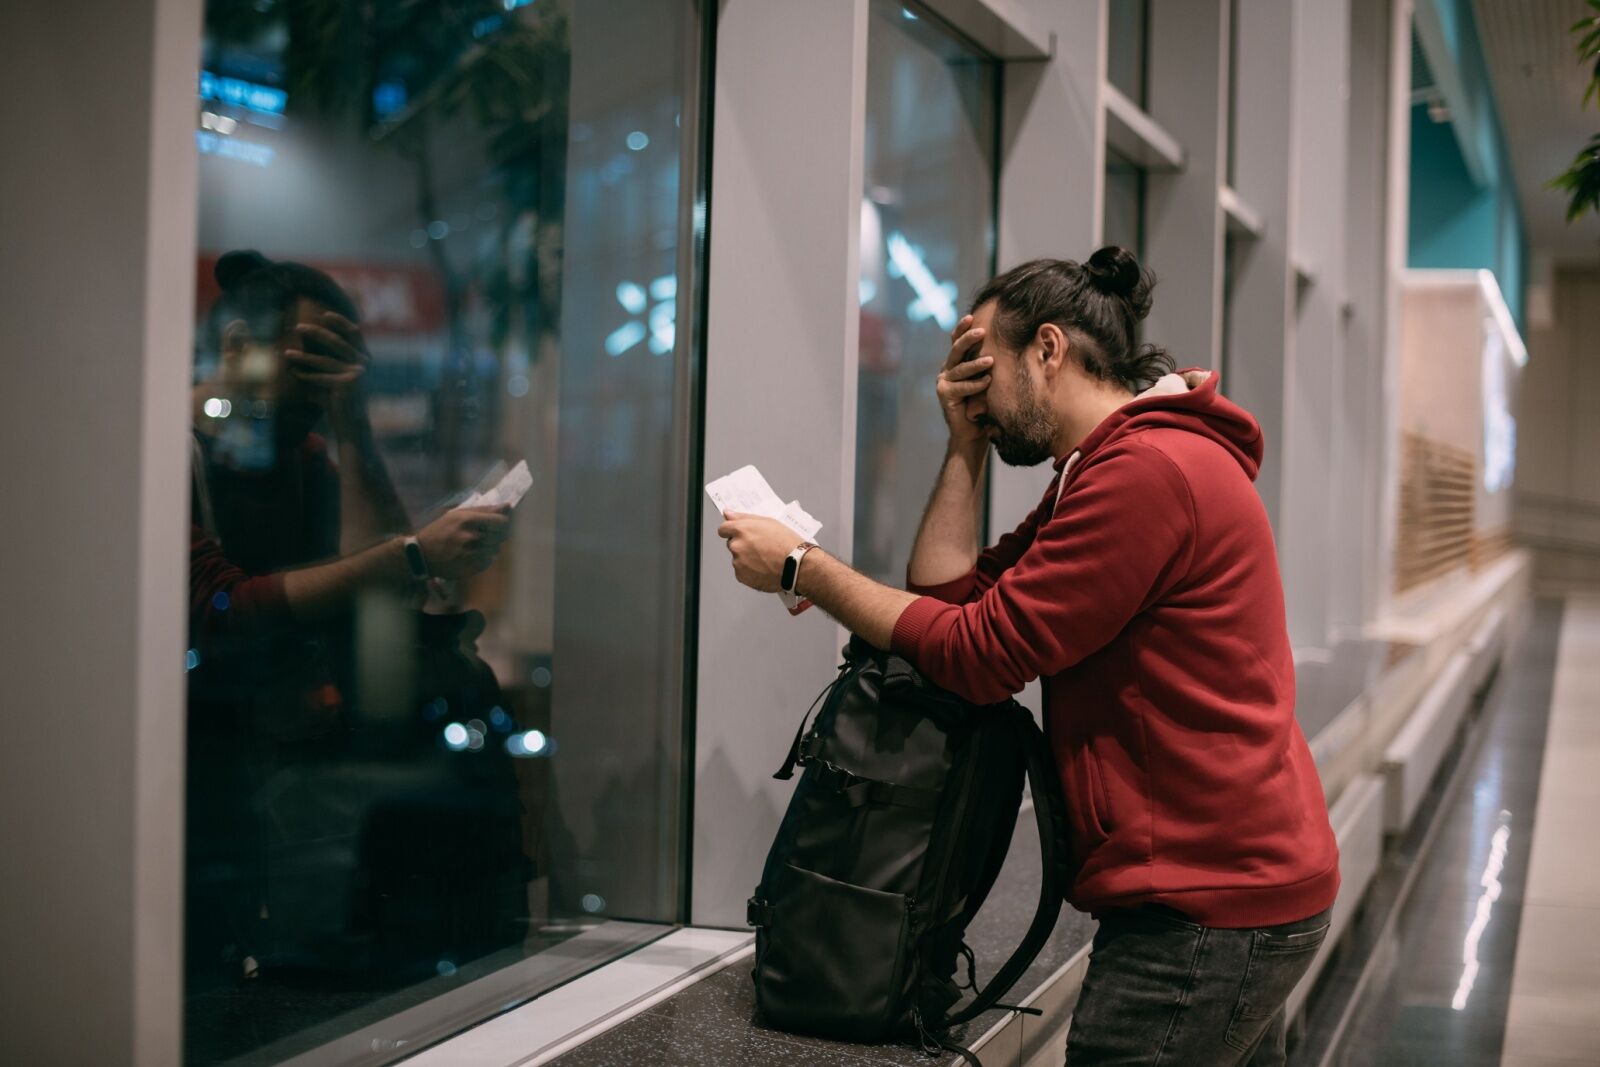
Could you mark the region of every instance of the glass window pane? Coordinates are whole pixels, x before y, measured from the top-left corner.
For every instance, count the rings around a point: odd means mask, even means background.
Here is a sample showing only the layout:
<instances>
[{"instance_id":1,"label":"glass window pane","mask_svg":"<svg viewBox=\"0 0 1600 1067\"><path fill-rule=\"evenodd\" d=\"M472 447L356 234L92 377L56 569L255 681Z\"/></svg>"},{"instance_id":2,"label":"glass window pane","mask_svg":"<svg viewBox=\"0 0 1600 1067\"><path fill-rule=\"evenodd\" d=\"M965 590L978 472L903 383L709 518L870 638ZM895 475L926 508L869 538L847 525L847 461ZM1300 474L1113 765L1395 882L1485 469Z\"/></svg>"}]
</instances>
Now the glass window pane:
<instances>
[{"instance_id":1,"label":"glass window pane","mask_svg":"<svg viewBox=\"0 0 1600 1067\"><path fill-rule=\"evenodd\" d=\"M1140 260L1144 259L1144 241L1146 172L1128 159L1108 149L1106 157L1103 232L1103 244L1117 245L1133 251Z\"/></svg>"},{"instance_id":2,"label":"glass window pane","mask_svg":"<svg viewBox=\"0 0 1600 1067\"><path fill-rule=\"evenodd\" d=\"M1108 39L1107 80L1141 108L1148 107L1147 84L1147 65L1149 14L1149 0L1108 0Z\"/></svg>"},{"instance_id":3,"label":"glass window pane","mask_svg":"<svg viewBox=\"0 0 1600 1067\"><path fill-rule=\"evenodd\" d=\"M1240 26L1239 22L1240 14L1238 0L1230 0L1229 15L1228 90L1226 173L1226 182L1233 187L1236 182L1238 118L1238 83Z\"/></svg>"},{"instance_id":4,"label":"glass window pane","mask_svg":"<svg viewBox=\"0 0 1600 1067\"><path fill-rule=\"evenodd\" d=\"M1231 374L1235 365L1233 332L1234 322L1234 300L1240 257L1247 245L1229 231L1225 235L1223 257L1223 286L1222 295L1220 388L1227 393L1232 385Z\"/></svg>"},{"instance_id":5,"label":"glass window pane","mask_svg":"<svg viewBox=\"0 0 1600 1067\"><path fill-rule=\"evenodd\" d=\"M949 349L949 333L962 314L962 297L974 292L992 275L997 141L998 65L956 39L923 10L887 0L872 0L868 39L864 198L861 220L861 305L854 546L854 564L865 573L896 586L902 584L918 521L944 454L947 435L933 382Z\"/></svg>"},{"instance_id":6,"label":"glass window pane","mask_svg":"<svg viewBox=\"0 0 1600 1067\"><path fill-rule=\"evenodd\" d=\"M208 0L198 106L200 183L191 529L185 1046L191 1062L273 1062L318 1047L324 1062L374 1062L468 1024L623 952L682 920L684 591L694 362L683 320L693 307L702 6L695 0L427 0L406 4Z\"/></svg>"}]
</instances>

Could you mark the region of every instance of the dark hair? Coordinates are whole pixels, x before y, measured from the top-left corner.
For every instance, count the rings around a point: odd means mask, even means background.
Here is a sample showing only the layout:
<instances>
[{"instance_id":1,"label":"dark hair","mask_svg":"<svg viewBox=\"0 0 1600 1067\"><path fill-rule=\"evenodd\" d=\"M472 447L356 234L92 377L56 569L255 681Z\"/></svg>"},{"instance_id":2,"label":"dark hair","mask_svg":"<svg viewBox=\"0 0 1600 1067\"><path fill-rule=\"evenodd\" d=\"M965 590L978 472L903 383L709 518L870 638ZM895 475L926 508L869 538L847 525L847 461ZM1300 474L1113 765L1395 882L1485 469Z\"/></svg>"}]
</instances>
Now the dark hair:
<instances>
[{"instance_id":1,"label":"dark hair","mask_svg":"<svg viewBox=\"0 0 1600 1067\"><path fill-rule=\"evenodd\" d=\"M359 311L350 296L326 273L304 264L286 261L274 262L255 250L236 250L225 253L216 263L212 273L223 291L208 315L208 343L211 354L220 351L222 330L232 321L242 320L253 337L259 340L276 339L292 326L296 302L303 297L313 300L359 324Z\"/></svg>"},{"instance_id":2,"label":"dark hair","mask_svg":"<svg viewBox=\"0 0 1600 1067\"><path fill-rule=\"evenodd\" d=\"M1176 368L1172 357L1159 346L1136 343L1137 323L1149 313L1155 276L1140 267L1133 254L1119 246L1106 246L1096 251L1087 262L1038 258L1010 269L985 285L973 299L972 310L995 300L994 332L1005 347L1019 351L1032 341L1043 324L1053 323L1067 333L1084 369L1099 380L1116 382L1137 393Z\"/></svg>"}]
</instances>

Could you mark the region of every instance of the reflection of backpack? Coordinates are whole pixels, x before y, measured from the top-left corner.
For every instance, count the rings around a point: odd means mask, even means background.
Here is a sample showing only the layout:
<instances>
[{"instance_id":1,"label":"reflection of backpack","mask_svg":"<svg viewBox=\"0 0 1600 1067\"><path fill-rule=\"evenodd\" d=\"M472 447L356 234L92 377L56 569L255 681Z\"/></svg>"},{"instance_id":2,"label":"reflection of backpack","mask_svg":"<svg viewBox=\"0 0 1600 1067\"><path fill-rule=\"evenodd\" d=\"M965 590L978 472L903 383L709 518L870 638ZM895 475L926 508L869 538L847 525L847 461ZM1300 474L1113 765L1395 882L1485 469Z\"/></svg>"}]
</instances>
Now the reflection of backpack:
<instances>
[{"instance_id":1,"label":"reflection of backpack","mask_svg":"<svg viewBox=\"0 0 1600 1067\"><path fill-rule=\"evenodd\" d=\"M931 684L906 661L853 638L811 730L802 728L777 778L791 778L796 764L805 767L747 910L757 931L754 981L762 1015L773 1027L863 1043L912 1035L931 1051L943 1047L977 1060L939 1035L994 1006L1034 959L1054 928L1065 889L1064 802L1051 755L1030 714L1014 701L980 708ZM1031 784L1043 860L1038 909L1020 946L980 992L963 934L996 880L1015 829L1024 778ZM953 1011L963 989L954 982L958 956L965 956L972 1001Z\"/></svg>"}]
</instances>

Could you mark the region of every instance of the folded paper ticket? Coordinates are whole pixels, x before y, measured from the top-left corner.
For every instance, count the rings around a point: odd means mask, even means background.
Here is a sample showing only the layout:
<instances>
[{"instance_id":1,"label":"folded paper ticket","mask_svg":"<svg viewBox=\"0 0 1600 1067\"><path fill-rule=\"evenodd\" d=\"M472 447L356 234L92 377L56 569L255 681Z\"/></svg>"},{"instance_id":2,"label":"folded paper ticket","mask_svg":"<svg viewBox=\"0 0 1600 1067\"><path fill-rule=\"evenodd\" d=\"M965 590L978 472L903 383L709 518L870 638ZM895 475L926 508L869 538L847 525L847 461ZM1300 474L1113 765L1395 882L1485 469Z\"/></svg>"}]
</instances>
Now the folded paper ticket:
<instances>
[{"instance_id":1,"label":"folded paper ticket","mask_svg":"<svg viewBox=\"0 0 1600 1067\"><path fill-rule=\"evenodd\" d=\"M492 488L481 491L475 491L459 504L457 508L482 507L490 508L504 506L515 508L532 485L532 477L525 459L505 473Z\"/></svg>"},{"instance_id":2,"label":"folded paper ticket","mask_svg":"<svg viewBox=\"0 0 1600 1067\"><path fill-rule=\"evenodd\" d=\"M782 522L804 540L812 541L823 526L795 501L785 504L752 464L708 484L705 489L720 514L729 512L764 516ZM780 591L778 595L791 614L798 614L811 605L808 601Z\"/></svg>"}]
</instances>

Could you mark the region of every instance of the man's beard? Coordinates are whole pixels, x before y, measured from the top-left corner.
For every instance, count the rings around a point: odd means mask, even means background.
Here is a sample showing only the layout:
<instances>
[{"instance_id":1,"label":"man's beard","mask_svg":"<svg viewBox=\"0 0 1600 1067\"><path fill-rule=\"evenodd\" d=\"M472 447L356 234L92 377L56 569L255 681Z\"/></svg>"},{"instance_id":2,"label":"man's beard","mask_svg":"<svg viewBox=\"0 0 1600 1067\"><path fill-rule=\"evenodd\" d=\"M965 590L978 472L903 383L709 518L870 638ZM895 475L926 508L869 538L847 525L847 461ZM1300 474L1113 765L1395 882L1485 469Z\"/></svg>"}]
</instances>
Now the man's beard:
<instances>
[{"instance_id":1,"label":"man's beard","mask_svg":"<svg viewBox=\"0 0 1600 1067\"><path fill-rule=\"evenodd\" d=\"M983 422L999 431L994 440L995 451L1003 463L1018 467L1031 467L1053 458L1054 429L1047 409L1039 400L1031 385L1025 379L1020 382L1020 397L1016 413L1002 422L992 414L984 416Z\"/></svg>"}]
</instances>

